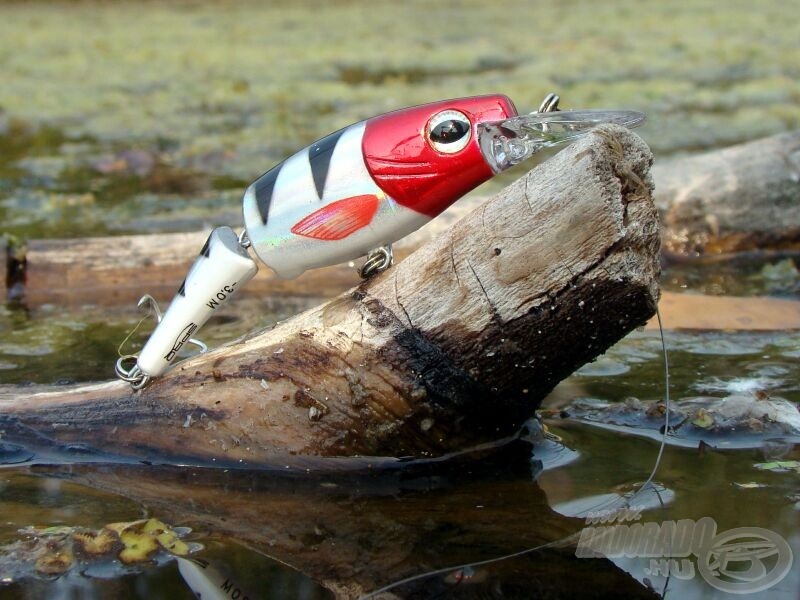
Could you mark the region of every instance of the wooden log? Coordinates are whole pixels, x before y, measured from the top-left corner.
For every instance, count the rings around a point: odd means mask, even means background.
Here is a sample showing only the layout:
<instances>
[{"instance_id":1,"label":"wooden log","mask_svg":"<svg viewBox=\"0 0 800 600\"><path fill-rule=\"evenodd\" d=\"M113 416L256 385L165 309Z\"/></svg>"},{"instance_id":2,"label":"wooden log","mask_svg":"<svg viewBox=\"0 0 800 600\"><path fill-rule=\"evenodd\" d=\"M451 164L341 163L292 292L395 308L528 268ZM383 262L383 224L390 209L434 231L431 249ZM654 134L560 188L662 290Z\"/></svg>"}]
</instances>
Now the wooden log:
<instances>
[{"instance_id":1,"label":"wooden log","mask_svg":"<svg viewBox=\"0 0 800 600\"><path fill-rule=\"evenodd\" d=\"M654 166L653 173L656 184L655 198L662 218L662 247L670 260L721 260L733 253L753 250L796 253L800 251L800 135L798 131ZM171 298L209 232L125 236L64 240L30 240L26 256L24 290L27 304L32 307L48 303L80 305L91 303L102 305L134 304L145 291L165 302ZM295 280L281 280L264 267L245 290L250 294L261 295L332 296L358 283L356 271L347 264L309 272ZM395 245L396 258L401 259L483 203L486 198L470 197L460 201L416 233ZM17 282L21 276L18 256L7 264Z\"/></svg>"},{"instance_id":2,"label":"wooden log","mask_svg":"<svg viewBox=\"0 0 800 600\"><path fill-rule=\"evenodd\" d=\"M653 155L637 135L617 127L603 127L523 177L392 269L329 302L264 331L186 361L136 394L120 382L40 394L11 390L0 396L0 426L7 431L36 431L60 442L89 441L95 449L160 460L223 461L248 464L297 462L297 457L404 456L437 456L513 434L559 381L653 315L658 297L659 234L649 169Z\"/></svg>"},{"instance_id":3,"label":"wooden log","mask_svg":"<svg viewBox=\"0 0 800 600\"><path fill-rule=\"evenodd\" d=\"M655 200L660 212L664 231L663 246L668 252L679 255L716 254L762 249L800 250L800 131L794 131L712 152L660 164L652 169L656 185Z\"/></svg>"},{"instance_id":4,"label":"wooden log","mask_svg":"<svg viewBox=\"0 0 800 600\"><path fill-rule=\"evenodd\" d=\"M24 296L25 304L31 308L45 304L74 305L94 304L101 305L135 304L144 293L149 293L160 301L169 302L210 231L205 230L196 232L69 239L31 240L23 253L14 247L8 247L6 290L16 297ZM359 283L359 277L355 266L343 264L309 271L298 278L290 280L279 278L269 269L262 265L256 277L244 289L245 294L259 296L269 295L331 297ZM451 206L446 212L394 245L395 260L399 261L480 205L486 198L475 198ZM20 262L24 256L24 267Z\"/></svg>"}]
</instances>

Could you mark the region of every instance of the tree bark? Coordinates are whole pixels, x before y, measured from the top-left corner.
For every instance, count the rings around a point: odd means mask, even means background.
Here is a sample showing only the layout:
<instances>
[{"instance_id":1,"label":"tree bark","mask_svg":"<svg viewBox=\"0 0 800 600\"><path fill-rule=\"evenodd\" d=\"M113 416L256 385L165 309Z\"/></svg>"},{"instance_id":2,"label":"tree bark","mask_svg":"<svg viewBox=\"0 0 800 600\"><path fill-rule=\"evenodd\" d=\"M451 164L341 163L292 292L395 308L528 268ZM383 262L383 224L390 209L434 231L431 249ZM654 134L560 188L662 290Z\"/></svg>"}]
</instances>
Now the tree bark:
<instances>
[{"instance_id":1,"label":"tree bark","mask_svg":"<svg viewBox=\"0 0 800 600\"><path fill-rule=\"evenodd\" d=\"M758 250L799 252L800 245L800 130L658 165L652 169L656 185L655 200L660 212L663 233L662 248L671 260L717 259L732 252ZM126 236L65 240L33 240L28 243L24 273L21 269L19 252L9 261L7 282L25 280L24 285L15 287L12 293L24 292L27 304L32 307L47 303L70 304L134 304L145 291L166 302L170 299L209 232ZM294 280L281 280L264 267L246 289L246 293L259 295L332 296L357 283L357 275L352 267L341 265L312 271ZM401 259L483 203L484 198L471 197L460 201L419 231L395 245L396 258Z\"/></svg>"},{"instance_id":2,"label":"tree bark","mask_svg":"<svg viewBox=\"0 0 800 600\"><path fill-rule=\"evenodd\" d=\"M513 434L559 381L653 315L658 298L659 234L649 169L653 155L634 133L617 127L602 127L523 177L390 270L329 302L278 325L184 362L137 394L121 382L65 389L59 393L32 394L15 390L0 396L0 429L26 437L33 430L59 442L90 442L94 449L156 460L215 461L246 464L297 463L300 457L438 456Z\"/></svg>"},{"instance_id":3,"label":"tree bark","mask_svg":"<svg viewBox=\"0 0 800 600\"><path fill-rule=\"evenodd\" d=\"M800 250L800 130L654 166L653 173L656 184L655 200L660 212L664 231L663 247L670 253L680 255L704 255L746 251L759 249Z\"/></svg>"}]
</instances>

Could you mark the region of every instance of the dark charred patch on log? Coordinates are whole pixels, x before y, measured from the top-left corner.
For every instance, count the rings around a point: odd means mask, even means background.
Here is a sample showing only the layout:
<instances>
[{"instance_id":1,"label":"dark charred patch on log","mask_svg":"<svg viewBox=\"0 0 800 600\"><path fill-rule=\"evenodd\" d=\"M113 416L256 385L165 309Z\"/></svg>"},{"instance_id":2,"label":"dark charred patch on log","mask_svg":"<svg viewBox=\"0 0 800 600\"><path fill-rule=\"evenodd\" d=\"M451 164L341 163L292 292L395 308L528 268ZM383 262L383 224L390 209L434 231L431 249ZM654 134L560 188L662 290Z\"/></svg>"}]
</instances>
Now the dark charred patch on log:
<instances>
[{"instance_id":1,"label":"dark charred patch on log","mask_svg":"<svg viewBox=\"0 0 800 600\"><path fill-rule=\"evenodd\" d=\"M376 298L369 298L363 304L370 316L366 321L379 323L384 327L393 326L396 331L389 342L378 350L378 360L403 373L403 379L410 384L402 392L413 410L398 426L401 435L385 436L394 440L393 446L387 446L384 440L376 439L375 452L385 452L418 454L422 448L432 452L441 452L457 446L457 440L465 431L470 436L486 434L486 439L495 439L509 432L496 429L496 419L487 419L494 409L490 400L491 391L465 369L455 363L447 353L417 330L410 327ZM483 426L491 422L488 429ZM403 448L397 447L402 442Z\"/></svg>"},{"instance_id":2,"label":"dark charred patch on log","mask_svg":"<svg viewBox=\"0 0 800 600\"><path fill-rule=\"evenodd\" d=\"M373 298L363 302L363 305L372 316L366 319L367 322L374 327L379 328L384 328L398 322L395 316L389 311L385 307L381 302Z\"/></svg>"},{"instance_id":3,"label":"dark charred patch on log","mask_svg":"<svg viewBox=\"0 0 800 600\"><path fill-rule=\"evenodd\" d=\"M509 321L499 328L493 324L480 332L454 331L450 327L429 333L446 352L457 358L464 343L494 348L493 356L475 365L460 365L478 379L496 382L489 395L493 409L487 418L505 422L513 415L518 419L526 419L556 384L582 365L592 360L630 331L646 322L655 312L655 301L648 287L624 279L594 278L586 285L569 286L550 300L534 306L522 317ZM580 303L585 308L581 320L576 322L575 306Z\"/></svg>"}]
</instances>

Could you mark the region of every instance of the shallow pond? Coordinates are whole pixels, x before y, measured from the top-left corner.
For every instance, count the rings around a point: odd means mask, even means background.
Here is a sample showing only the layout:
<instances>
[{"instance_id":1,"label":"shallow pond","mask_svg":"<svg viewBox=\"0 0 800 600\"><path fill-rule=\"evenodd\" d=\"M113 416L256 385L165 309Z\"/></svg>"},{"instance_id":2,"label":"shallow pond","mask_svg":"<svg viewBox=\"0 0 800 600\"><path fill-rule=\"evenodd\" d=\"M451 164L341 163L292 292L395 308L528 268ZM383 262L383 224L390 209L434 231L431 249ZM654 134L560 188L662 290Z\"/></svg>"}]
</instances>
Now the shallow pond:
<instances>
[{"instance_id":1,"label":"shallow pond","mask_svg":"<svg viewBox=\"0 0 800 600\"><path fill-rule=\"evenodd\" d=\"M686 3L648 1L531 3L411 2L333 2L141 3L0 3L0 236L16 244L35 238L194 230L209 224L238 224L242 187L286 155L341 126L397 107L458 95L505 92L524 110L534 110L545 93L557 90L565 107L632 107L646 112L650 122L639 131L661 159L769 135L800 125L796 22L784 0ZM667 583L647 558L578 558L575 553L587 511L614 508L614 499L638 489L654 467L661 437L642 418L634 427L590 425L567 407L578 398L593 407L663 399L663 366L657 333L635 332L559 386L542 408L547 437L532 425L530 439L441 462L406 464L374 472L317 474L94 463L84 444L45 459L0 438L0 598L192 598L192 589L229 598L312 598L350 597L389 585L397 597L419 598L640 597L655 597ZM739 527L762 527L785 539L795 556L794 567L781 582L753 597L796 598L800 590L800 449L794 436L743 431L687 438L677 429L656 474L657 490L630 500L642 509L640 523L711 517L720 532ZM110 378L118 346L141 318L131 307L38 305L0 304L0 384L50 384ZM759 395L800 403L800 335L796 333L667 332L673 400ZM800 292L797 256L777 255L717 263L668 263L663 279L664 289L719 295L767 295L796 298ZM275 322L317 301L246 299L203 331L210 346ZM702 579L696 558L669 579L667 597L729 597ZM66 552L105 531L119 531L113 552ZM124 565L117 557L123 540L144 557ZM144 329L131 337L124 351L135 351L146 338ZM511 173L479 191L486 194L509 182ZM140 532L162 520L166 531Z\"/></svg>"},{"instance_id":2,"label":"shallow pond","mask_svg":"<svg viewBox=\"0 0 800 600\"><path fill-rule=\"evenodd\" d=\"M63 526L96 530L109 523L154 517L179 528L192 528L186 539L203 547L190 556L210 562L214 571L254 597L331 597L318 581L341 591L368 591L414 575L420 578L392 589L402 597L530 597L533 589L557 597L571 597L589 582L607 596L617 588L644 595L631 578L663 588L664 578L647 574L649 559L615 559L616 567L601 559L575 558L575 534L583 528L586 511L616 506L608 498L632 492L648 477L659 448L657 431L649 438L618 427L603 429L556 414L576 398L619 403L634 397L644 401L663 399L663 365L658 332L635 332L562 384L544 404L545 424L558 441L514 442L477 457L458 457L441 464L413 464L376 473L318 475L115 465L32 466L23 450L7 448L1 473L0 576L12 581L2 593L14 597L192 597L180 560L167 553L128 567L112 556L96 560L78 557L66 576L44 575L9 550L34 535L24 528ZM722 445L709 434L707 447L695 440L686 447L668 445L656 477L660 495L646 494L631 503L646 506L641 522L713 518L720 533L735 527L762 527L783 536L796 555L800 550L800 480L796 469L765 470L758 465L800 459L796 436L755 437L736 450L722 449L729 440L748 437L745 431L728 435ZM797 334L668 332L673 400L766 392L772 397L800 402L800 338ZM2 356L16 368L3 370L5 381L85 380L107 375L116 344L137 321L137 315L117 308L113 319L93 324L90 311L62 314L49 307L26 314L7 307L2 320L11 331L25 332ZM248 299L236 314L212 324L207 331L211 343L275 322L310 300L267 306ZM668 590L683 597L706 597L714 590L696 573L692 579L671 578ZM795 597L800 585L796 569L768 592L770 597ZM557 545L503 559L507 555L553 543ZM459 566L489 560L485 565Z\"/></svg>"}]
</instances>

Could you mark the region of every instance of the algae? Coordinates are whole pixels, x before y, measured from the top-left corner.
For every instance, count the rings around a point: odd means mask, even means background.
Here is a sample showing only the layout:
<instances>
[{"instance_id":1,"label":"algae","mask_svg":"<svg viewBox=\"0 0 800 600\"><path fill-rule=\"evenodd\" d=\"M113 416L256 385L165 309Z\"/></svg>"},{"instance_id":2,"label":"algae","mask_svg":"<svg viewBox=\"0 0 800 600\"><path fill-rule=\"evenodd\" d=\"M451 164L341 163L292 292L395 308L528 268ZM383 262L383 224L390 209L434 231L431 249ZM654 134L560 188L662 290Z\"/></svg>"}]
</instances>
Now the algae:
<instances>
[{"instance_id":1,"label":"algae","mask_svg":"<svg viewBox=\"0 0 800 600\"><path fill-rule=\"evenodd\" d=\"M243 186L290 153L351 122L400 107L448 97L495 92L506 92L523 111L535 109L547 91L558 91L565 107L629 107L647 112L650 122L640 131L659 157L721 146L797 127L800 123L800 73L796 59L796 35L790 7L780 1L719 3L701 0L678 6L654 1L532 3L514 0L498 6L473 0L432 4L416 0L405 2L146 3L0 3L0 57L5 78L0 93L0 215L4 228L21 235L62 237L138 230L170 215L171 208L156 211L156 217L130 226L131 214L102 215L106 209L130 203L135 214L141 194L192 204L210 202L236 213ZM113 167L126 154L153 163L153 171ZM169 229L192 228L196 219L170 221ZM66 210L79 197L92 206ZM231 190L230 198L213 193Z\"/></svg>"}]
</instances>

